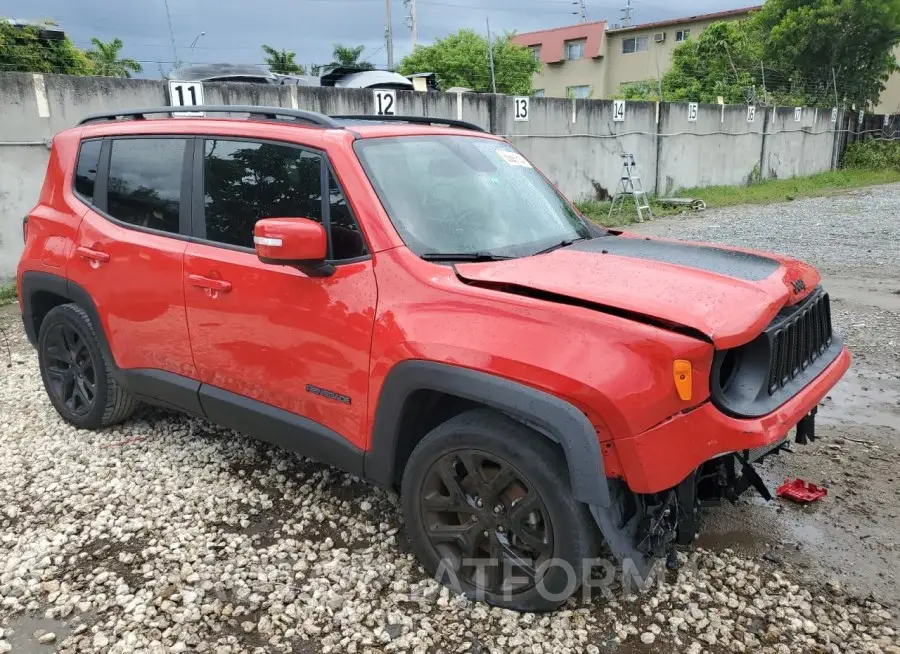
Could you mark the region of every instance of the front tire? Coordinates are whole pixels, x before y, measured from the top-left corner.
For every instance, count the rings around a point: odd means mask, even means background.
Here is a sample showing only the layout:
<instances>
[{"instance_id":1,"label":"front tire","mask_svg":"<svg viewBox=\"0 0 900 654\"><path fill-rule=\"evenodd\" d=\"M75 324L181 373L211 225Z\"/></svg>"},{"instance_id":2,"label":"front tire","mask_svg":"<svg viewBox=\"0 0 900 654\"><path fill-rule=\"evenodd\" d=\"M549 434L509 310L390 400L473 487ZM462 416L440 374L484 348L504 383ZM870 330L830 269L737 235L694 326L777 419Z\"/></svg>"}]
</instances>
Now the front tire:
<instances>
[{"instance_id":1,"label":"front tire","mask_svg":"<svg viewBox=\"0 0 900 654\"><path fill-rule=\"evenodd\" d=\"M95 329L85 311L75 304L63 304L50 310L41 323L38 341L39 365L44 386L53 405L62 418L78 428L97 429L113 425L130 417L139 402L117 383L110 373L110 366L103 355Z\"/></svg>"},{"instance_id":2,"label":"front tire","mask_svg":"<svg viewBox=\"0 0 900 654\"><path fill-rule=\"evenodd\" d=\"M517 611L546 611L556 609L581 585L582 579L598 549L598 535L587 507L572 497L564 456L542 435L500 413L485 408L462 413L435 428L416 446L404 470L401 499L410 543L429 575L470 598Z\"/></svg>"}]
</instances>

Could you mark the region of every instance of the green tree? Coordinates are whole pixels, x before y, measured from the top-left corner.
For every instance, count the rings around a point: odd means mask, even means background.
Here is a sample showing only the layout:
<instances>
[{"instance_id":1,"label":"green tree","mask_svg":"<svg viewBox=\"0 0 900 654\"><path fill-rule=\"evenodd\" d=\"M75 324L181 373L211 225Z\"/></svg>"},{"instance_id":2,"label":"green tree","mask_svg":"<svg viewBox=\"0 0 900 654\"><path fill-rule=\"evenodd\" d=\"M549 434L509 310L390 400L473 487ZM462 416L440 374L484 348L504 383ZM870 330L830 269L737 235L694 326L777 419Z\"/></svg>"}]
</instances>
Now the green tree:
<instances>
[{"instance_id":1,"label":"green tree","mask_svg":"<svg viewBox=\"0 0 900 654\"><path fill-rule=\"evenodd\" d=\"M481 92L488 92L492 90L488 39L471 30L463 29L440 40L429 46L420 47L402 60L398 70L403 76L426 71L435 73L439 89L445 89L456 86L466 87ZM493 54L497 93L528 95L532 90L532 75L540 70L540 64L529 49L512 43L512 34L507 34L493 41Z\"/></svg>"},{"instance_id":2,"label":"green tree","mask_svg":"<svg viewBox=\"0 0 900 654\"><path fill-rule=\"evenodd\" d=\"M727 104L746 102L755 99L757 77L761 77L759 66L762 45L750 18L743 21L719 22L711 24L695 39L690 39L674 50L672 68L663 76L660 84L665 101L688 101L716 103L721 96ZM658 94L657 89L652 89L652 94Z\"/></svg>"},{"instance_id":3,"label":"green tree","mask_svg":"<svg viewBox=\"0 0 900 654\"><path fill-rule=\"evenodd\" d=\"M96 37L92 37L91 41L94 47L86 52L86 56L93 63L93 74L102 76L130 78L132 73L138 73L142 71L142 65L133 58L119 58L119 53L123 46L121 39L115 38L108 43L104 43Z\"/></svg>"},{"instance_id":4,"label":"green tree","mask_svg":"<svg viewBox=\"0 0 900 654\"><path fill-rule=\"evenodd\" d=\"M892 50L900 40L900 2L896 0L768 0L755 18L755 27L763 43L762 52L765 63L791 72L793 85L801 84L804 93L822 98L822 104L834 104L833 79L837 79L838 99L861 108L877 101L889 75L898 69Z\"/></svg>"},{"instance_id":5,"label":"green tree","mask_svg":"<svg viewBox=\"0 0 900 654\"><path fill-rule=\"evenodd\" d=\"M76 47L67 36L61 40L42 38L42 31L52 27L52 23L48 23L44 26L36 25L13 25L0 16L0 72L22 72L55 73L74 75L86 75L91 74L92 65L83 52Z\"/></svg>"},{"instance_id":6,"label":"green tree","mask_svg":"<svg viewBox=\"0 0 900 654\"><path fill-rule=\"evenodd\" d=\"M712 23L697 39L689 39L674 50L672 68L661 78L662 98L668 101L716 102L720 96L728 103L751 101L783 105L829 106L836 104L861 108L877 101L890 74L898 69L892 50L900 40L900 0L768 0L760 11L741 21ZM650 85L636 84L626 91L640 99L657 99Z\"/></svg>"},{"instance_id":7,"label":"green tree","mask_svg":"<svg viewBox=\"0 0 900 654\"><path fill-rule=\"evenodd\" d=\"M305 67L295 61L296 52L277 49L265 44L261 46L263 50L267 55L264 60L266 64L272 72L282 74L287 74L305 75L306 71Z\"/></svg>"},{"instance_id":8,"label":"green tree","mask_svg":"<svg viewBox=\"0 0 900 654\"><path fill-rule=\"evenodd\" d=\"M360 61L359 58L363 52L366 46L349 47L339 44L335 44L333 50L333 60L329 67L347 67L356 68L360 70L370 70L374 69L374 65L366 61Z\"/></svg>"}]
</instances>

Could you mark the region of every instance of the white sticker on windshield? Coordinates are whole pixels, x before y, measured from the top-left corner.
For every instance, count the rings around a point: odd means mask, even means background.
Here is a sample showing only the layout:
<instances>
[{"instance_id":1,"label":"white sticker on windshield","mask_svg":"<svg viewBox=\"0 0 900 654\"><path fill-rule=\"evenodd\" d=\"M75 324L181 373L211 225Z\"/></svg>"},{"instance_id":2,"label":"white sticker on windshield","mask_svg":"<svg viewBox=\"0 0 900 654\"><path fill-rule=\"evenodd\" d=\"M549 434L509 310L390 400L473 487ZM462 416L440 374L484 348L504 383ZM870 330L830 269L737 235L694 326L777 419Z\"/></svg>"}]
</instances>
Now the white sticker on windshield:
<instances>
[{"instance_id":1,"label":"white sticker on windshield","mask_svg":"<svg viewBox=\"0 0 900 654\"><path fill-rule=\"evenodd\" d=\"M517 152L510 150L496 150L497 154L509 165L530 168L534 167L521 155Z\"/></svg>"}]
</instances>

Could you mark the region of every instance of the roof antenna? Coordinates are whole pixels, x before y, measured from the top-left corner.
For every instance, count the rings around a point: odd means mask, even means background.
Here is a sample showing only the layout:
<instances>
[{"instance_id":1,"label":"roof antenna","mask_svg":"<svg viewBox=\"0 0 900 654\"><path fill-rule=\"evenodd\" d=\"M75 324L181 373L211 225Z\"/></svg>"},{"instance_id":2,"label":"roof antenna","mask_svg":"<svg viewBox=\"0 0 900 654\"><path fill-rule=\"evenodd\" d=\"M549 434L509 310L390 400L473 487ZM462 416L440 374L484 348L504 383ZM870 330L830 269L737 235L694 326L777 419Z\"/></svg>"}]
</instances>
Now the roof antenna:
<instances>
[{"instance_id":1,"label":"roof antenna","mask_svg":"<svg viewBox=\"0 0 900 654\"><path fill-rule=\"evenodd\" d=\"M631 4L631 0L626 0L626 7L621 10L622 14L622 27L631 27L633 24L633 15L634 9Z\"/></svg>"}]
</instances>

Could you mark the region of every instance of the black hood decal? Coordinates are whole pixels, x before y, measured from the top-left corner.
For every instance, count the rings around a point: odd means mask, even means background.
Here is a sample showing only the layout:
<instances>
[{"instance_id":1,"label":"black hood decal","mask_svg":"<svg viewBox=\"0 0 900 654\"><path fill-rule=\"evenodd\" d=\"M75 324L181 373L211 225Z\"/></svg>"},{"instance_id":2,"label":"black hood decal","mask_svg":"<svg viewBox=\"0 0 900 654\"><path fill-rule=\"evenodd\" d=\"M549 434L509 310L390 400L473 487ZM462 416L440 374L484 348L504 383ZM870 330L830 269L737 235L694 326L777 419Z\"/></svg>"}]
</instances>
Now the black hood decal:
<instances>
[{"instance_id":1,"label":"black hood decal","mask_svg":"<svg viewBox=\"0 0 900 654\"><path fill-rule=\"evenodd\" d=\"M763 280L777 270L781 265L777 260L754 254L688 243L678 243L639 238L617 237L613 238L596 238L577 242L566 249L576 251L593 252L661 262L698 269L725 276L756 282Z\"/></svg>"}]
</instances>

